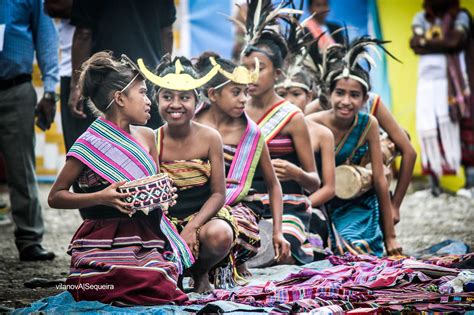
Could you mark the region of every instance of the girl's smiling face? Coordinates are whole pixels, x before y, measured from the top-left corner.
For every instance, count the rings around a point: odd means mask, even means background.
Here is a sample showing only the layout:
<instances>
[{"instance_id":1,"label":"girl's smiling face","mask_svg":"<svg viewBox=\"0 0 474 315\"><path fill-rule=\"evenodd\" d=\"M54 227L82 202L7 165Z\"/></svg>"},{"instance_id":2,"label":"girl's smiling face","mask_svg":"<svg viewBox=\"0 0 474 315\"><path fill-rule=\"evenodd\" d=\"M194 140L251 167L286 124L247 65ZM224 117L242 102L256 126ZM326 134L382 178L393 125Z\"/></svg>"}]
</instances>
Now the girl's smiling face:
<instances>
[{"instance_id":1,"label":"girl's smiling face","mask_svg":"<svg viewBox=\"0 0 474 315\"><path fill-rule=\"evenodd\" d=\"M169 124L181 124L186 123L192 120L194 116L196 101L197 101L195 92L193 90L187 91L181 91L165 89L160 89L158 94L157 99L159 106L159 112L161 117Z\"/></svg>"},{"instance_id":2,"label":"girl's smiling face","mask_svg":"<svg viewBox=\"0 0 474 315\"><path fill-rule=\"evenodd\" d=\"M335 113L336 117L343 119L353 119L358 112L366 101L368 96L365 92L360 82L353 79L348 78L348 79L343 78L338 80L330 96L330 100Z\"/></svg>"}]
</instances>

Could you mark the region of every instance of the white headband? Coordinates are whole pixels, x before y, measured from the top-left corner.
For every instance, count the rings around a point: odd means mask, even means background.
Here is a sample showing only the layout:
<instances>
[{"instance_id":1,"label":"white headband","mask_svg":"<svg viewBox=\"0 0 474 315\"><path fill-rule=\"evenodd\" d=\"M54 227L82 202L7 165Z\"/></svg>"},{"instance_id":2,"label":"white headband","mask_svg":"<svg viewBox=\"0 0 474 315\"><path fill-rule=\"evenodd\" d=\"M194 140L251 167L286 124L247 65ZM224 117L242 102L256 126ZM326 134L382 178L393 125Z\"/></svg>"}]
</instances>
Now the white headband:
<instances>
[{"instance_id":1,"label":"white headband","mask_svg":"<svg viewBox=\"0 0 474 315\"><path fill-rule=\"evenodd\" d=\"M276 89L282 87L288 89L286 88L296 87L301 88L307 91L307 92L311 91L311 88L307 85L303 83L292 81L288 79L287 79L282 82L277 84L276 84L274 88Z\"/></svg>"},{"instance_id":2,"label":"white headband","mask_svg":"<svg viewBox=\"0 0 474 315\"><path fill-rule=\"evenodd\" d=\"M121 90L120 89L120 93L123 93L132 83L140 74L141 73L137 73L127 85ZM104 111L108 110L113 103L115 99L114 100L114 96L107 106Z\"/></svg>"},{"instance_id":3,"label":"white headband","mask_svg":"<svg viewBox=\"0 0 474 315\"><path fill-rule=\"evenodd\" d=\"M214 87L215 90L222 88L222 87L231 82L231 80L228 80Z\"/></svg>"},{"instance_id":4,"label":"white headband","mask_svg":"<svg viewBox=\"0 0 474 315\"><path fill-rule=\"evenodd\" d=\"M369 87L366 81L359 77L355 75L349 74L348 75L343 73L342 73L334 79L336 81L342 79L347 79L349 78L357 81L363 85L367 90L368 92L369 88Z\"/></svg>"}]
</instances>

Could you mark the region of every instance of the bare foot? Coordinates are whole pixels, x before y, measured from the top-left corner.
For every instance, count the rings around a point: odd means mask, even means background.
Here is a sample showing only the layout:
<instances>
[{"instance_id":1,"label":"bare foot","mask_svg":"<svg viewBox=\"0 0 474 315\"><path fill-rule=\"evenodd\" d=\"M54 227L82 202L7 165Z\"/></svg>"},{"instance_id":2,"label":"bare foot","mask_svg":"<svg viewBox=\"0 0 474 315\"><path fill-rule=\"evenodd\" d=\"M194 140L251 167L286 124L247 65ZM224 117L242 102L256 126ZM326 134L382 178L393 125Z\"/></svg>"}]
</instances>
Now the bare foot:
<instances>
[{"instance_id":1,"label":"bare foot","mask_svg":"<svg viewBox=\"0 0 474 315\"><path fill-rule=\"evenodd\" d=\"M196 293L204 293L211 292L213 289L210 283L208 273L203 273L205 274L195 275L193 277L194 283L194 287L193 291Z\"/></svg>"},{"instance_id":2,"label":"bare foot","mask_svg":"<svg viewBox=\"0 0 474 315\"><path fill-rule=\"evenodd\" d=\"M248 264L244 263L236 267L237 271L239 275L245 278L248 278L252 276L252 273L248 270L247 265Z\"/></svg>"}]
</instances>

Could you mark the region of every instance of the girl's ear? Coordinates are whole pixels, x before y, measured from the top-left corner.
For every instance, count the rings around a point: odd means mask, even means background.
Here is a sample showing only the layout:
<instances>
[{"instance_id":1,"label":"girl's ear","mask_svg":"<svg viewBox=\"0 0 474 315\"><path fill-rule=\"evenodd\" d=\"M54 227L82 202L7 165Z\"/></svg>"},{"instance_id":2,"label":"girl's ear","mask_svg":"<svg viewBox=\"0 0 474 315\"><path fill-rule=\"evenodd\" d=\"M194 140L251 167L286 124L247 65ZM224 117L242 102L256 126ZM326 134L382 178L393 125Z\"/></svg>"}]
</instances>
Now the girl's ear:
<instances>
[{"instance_id":1,"label":"girl's ear","mask_svg":"<svg viewBox=\"0 0 474 315\"><path fill-rule=\"evenodd\" d=\"M120 91L116 91L114 94L115 103L119 106L122 107L124 107L125 104L124 103L123 96L121 92Z\"/></svg>"},{"instance_id":2,"label":"girl's ear","mask_svg":"<svg viewBox=\"0 0 474 315\"><path fill-rule=\"evenodd\" d=\"M307 93L307 97L309 101L307 102L309 103L313 101L314 97L314 93L312 91L308 91Z\"/></svg>"},{"instance_id":3,"label":"girl's ear","mask_svg":"<svg viewBox=\"0 0 474 315\"><path fill-rule=\"evenodd\" d=\"M208 98L212 103L216 102L216 95L218 92L217 90L213 88L209 88L207 92L208 94Z\"/></svg>"},{"instance_id":4,"label":"girl's ear","mask_svg":"<svg viewBox=\"0 0 474 315\"><path fill-rule=\"evenodd\" d=\"M364 97L363 102L364 105L367 101L369 97L368 92L367 92Z\"/></svg>"},{"instance_id":5,"label":"girl's ear","mask_svg":"<svg viewBox=\"0 0 474 315\"><path fill-rule=\"evenodd\" d=\"M281 68L277 68L276 70L275 68L275 74L276 76L275 81L278 81L280 78L283 72Z\"/></svg>"}]
</instances>

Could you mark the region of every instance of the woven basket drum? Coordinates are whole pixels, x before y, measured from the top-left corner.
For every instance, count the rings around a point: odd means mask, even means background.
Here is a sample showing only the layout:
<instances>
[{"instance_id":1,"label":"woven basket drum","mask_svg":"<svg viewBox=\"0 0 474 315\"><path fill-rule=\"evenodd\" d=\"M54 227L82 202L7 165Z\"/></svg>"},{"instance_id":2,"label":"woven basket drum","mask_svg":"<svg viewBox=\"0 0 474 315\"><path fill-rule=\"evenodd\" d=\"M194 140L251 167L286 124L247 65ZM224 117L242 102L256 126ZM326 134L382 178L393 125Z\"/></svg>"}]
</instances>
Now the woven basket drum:
<instances>
[{"instance_id":1,"label":"woven basket drum","mask_svg":"<svg viewBox=\"0 0 474 315\"><path fill-rule=\"evenodd\" d=\"M123 200L126 202L133 204L133 210L140 210L148 214L149 212L158 208L163 208L167 209L172 200L173 195L172 186L172 182L167 174L161 173L129 182L118 188L119 192L124 193L131 193L131 195Z\"/></svg>"}]
</instances>

